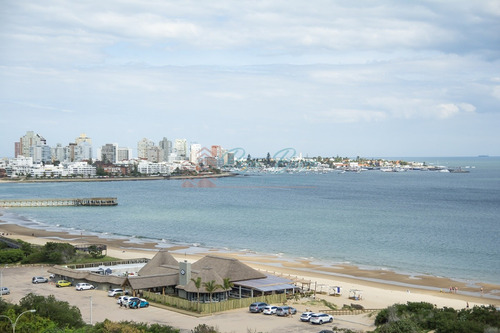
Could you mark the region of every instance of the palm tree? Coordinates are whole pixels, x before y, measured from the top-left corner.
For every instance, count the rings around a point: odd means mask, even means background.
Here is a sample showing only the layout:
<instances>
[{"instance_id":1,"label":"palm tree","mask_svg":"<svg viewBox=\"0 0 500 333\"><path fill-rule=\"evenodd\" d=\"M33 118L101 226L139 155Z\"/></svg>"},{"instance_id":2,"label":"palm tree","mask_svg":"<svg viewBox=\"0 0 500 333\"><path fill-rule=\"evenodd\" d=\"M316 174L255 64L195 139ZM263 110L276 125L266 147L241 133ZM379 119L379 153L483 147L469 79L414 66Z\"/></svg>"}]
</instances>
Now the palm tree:
<instances>
[{"instance_id":1,"label":"palm tree","mask_svg":"<svg viewBox=\"0 0 500 333\"><path fill-rule=\"evenodd\" d=\"M201 277L197 277L196 279L192 278L190 279L194 282L196 289L197 287L197 309L199 312L200 295L199 291L201 287L202 283Z\"/></svg>"},{"instance_id":2,"label":"palm tree","mask_svg":"<svg viewBox=\"0 0 500 333\"><path fill-rule=\"evenodd\" d=\"M224 278L222 287L225 291L226 289L226 298L228 301L229 297L229 291L227 291L231 289L235 286L234 285L230 280L230 278Z\"/></svg>"},{"instance_id":3,"label":"palm tree","mask_svg":"<svg viewBox=\"0 0 500 333\"><path fill-rule=\"evenodd\" d=\"M221 285L217 284L216 284L215 280L212 280L208 282L204 282L203 285L204 286L206 291L209 293L210 301L211 304L212 303L212 295L217 289L221 289L222 288ZM210 303L210 311L211 313L211 305Z\"/></svg>"}]
</instances>

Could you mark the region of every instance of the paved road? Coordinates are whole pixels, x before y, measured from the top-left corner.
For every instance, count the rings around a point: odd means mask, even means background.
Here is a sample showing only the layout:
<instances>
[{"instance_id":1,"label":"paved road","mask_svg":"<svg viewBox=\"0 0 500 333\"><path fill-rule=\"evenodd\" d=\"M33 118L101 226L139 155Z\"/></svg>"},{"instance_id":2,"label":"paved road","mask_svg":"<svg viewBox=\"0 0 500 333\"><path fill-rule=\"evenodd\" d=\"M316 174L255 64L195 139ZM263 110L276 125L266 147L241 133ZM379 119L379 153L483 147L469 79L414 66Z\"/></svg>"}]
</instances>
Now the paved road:
<instances>
[{"instance_id":1,"label":"paved road","mask_svg":"<svg viewBox=\"0 0 500 333\"><path fill-rule=\"evenodd\" d=\"M307 323L300 322L299 315L295 315L291 318L249 313L247 309L239 309L199 318L152 306L141 309L134 309L120 308L117 304L115 299L107 296L107 292L98 290L76 291L74 287L57 288L53 283L31 284L32 275L49 277L45 267L23 267L21 268L4 268L2 285L7 287L11 290L11 294L2 296L10 302L16 303L27 294L31 292L42 296L54 295L58 300L66 301L80 309L83 319L88 323L102 322L106 319L113 321L133 320L137 322L158 323L180 328L182 333L188 333L196 326L203 323L216 327L222 332L228 333L271 332L281 333L290 332L316 333L323 329L330 329L335 325L339 327L345 327L341 321L335 320L333 324L326 324L320 327ZM355 327L351 328L364 329L369 329L363 326Z\"/></svg>"}]
</instances>

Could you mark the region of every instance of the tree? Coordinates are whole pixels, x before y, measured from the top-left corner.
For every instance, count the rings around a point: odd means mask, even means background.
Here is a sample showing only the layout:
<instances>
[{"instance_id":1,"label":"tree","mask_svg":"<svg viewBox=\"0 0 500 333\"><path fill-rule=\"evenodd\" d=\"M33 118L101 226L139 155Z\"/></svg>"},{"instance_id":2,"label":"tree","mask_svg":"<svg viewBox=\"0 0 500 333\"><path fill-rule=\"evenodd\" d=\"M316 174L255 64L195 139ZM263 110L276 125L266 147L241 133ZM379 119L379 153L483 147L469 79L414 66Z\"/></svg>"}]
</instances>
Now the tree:
<instances>
[{"instance_id":1,"label":"tree","mask_svg":"<svg viewBox=\"0 0 500 333\"><path fill-rule=\"evenodd\" d=\"M99 176L103 176L107 175L107 173L102 166L98 166L96 170L96 175Z\"/></svg>"},{"instance_id":2,"label":"tree","mask_svg":"<svg viewBox=\"0 0 500 333\"><path fill-rule=\"evenodd\" d=\"M58 327L63 328L68 327L73 328L77 328L85 326L85 323L82 318L81 313L78 307L72 306L67 302L56 300L53 294L47 297L37 295L30 293L20 300L19 304L22 309L35 309L38 316L48 318L57 324Z\"/></svg>"},{"instance_id":3,"label":"tree","mask_svg":"<svg viewBox=\"0 0 500 333\"><path fill-rule=\"evenodd\" d=\"M205 289L209 294L210 299L210 303L212 303L212 296L214 292L218 289L222 289L222 287L213 280L212 280L208 282L204 282L203 285L205 288ZM211 311L211 304L210 306L210 313Z\"/></svg>"},{"instance_id":4,"label":"tree","mask_svg":"<svg viewBox=\"0 0 500 333\"><path fill-rule=\"evenodd\" d=\"M196 279L192 278L190 279L194 282L196 289L197 287L197 309L199 312L200 295L199 291L201 287L202 283L201 277L197 277Z\"/></svg>"},{"instance_id":5,"label":"tree","mask_svg":"<svg viewBox=\"0 0 500 333\"><path fill-rule=\"evenodd\" d=\"M101 258L105 256L102 253L102 249L96 246L97 245L92 245L88 247L88 249L89 255L93 258Z\"/></svg>"},{"instance_id":6,"label":"tree","mask_svg":"<svg viewBox=\"0 0 500 333\"><path fill-rule=\"evenodd\" d=\"M229 290L233 288L234 286L234 285L230 280L230 278L224 278L223 281L222 287L225 291L226 289L226 299L229 299Z\"/></svg>"}]
</instances>

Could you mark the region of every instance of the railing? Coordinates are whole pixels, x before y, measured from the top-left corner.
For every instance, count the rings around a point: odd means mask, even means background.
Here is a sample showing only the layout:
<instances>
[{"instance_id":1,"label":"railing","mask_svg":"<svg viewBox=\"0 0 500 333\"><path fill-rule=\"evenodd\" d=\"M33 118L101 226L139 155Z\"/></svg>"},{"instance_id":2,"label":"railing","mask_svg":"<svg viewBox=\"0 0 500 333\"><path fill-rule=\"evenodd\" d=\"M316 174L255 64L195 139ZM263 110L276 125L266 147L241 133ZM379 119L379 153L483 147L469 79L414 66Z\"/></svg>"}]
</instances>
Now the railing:
<instances>
[{"instance_id":1,"label":"railing","mask_svg":"<svg viewBox=\"0 0 500 333\"><path fill-rule=\"evenodd\" d=\"M328 314L335 316L344 315L355 315L380 311L382 309L342 309L338 310L324 309L326 310L322 310L318 311L320 312Z\"/></svg>"}]
</instances>

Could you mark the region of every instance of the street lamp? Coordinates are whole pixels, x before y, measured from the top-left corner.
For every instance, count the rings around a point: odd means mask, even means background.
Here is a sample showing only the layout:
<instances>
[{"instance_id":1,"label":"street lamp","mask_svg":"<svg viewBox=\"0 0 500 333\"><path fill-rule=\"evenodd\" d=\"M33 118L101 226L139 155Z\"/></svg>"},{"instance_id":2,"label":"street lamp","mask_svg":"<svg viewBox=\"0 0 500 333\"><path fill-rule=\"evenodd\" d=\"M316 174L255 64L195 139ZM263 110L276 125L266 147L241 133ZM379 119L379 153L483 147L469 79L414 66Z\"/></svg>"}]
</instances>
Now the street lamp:
<instances>
[{"instance_id":1,"label":"street lamp","mask_svg":"<svg viewBox=\"0 0 500 333\"><path fill-rule=\"evenodd\" d=\"M7 266L6 264L5 267L1 268L0 271L0 299L3 299L3 288L2 290L3 284L3 271Z\"/></svg>"},{"instance_id":2,"label":"street lamp","mask_svg":"<svg viewBox=\"0 0 500 333\"><path fill-rule=\"evenodd\" d=\"M15 328L17 324L17 322L22 315L29 312L32 313L36 312L36 310L35 309L31 309L23 312L18 316L14 322L11 321L13 320L9 317L5 315L0 315L0 317L4 317L8 319L9 319L10 322L12 327L12 332L15 333Z\"/></svg>"}]
</instances>

